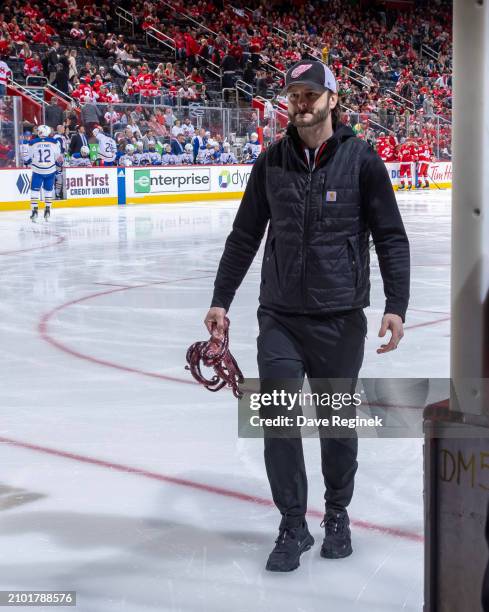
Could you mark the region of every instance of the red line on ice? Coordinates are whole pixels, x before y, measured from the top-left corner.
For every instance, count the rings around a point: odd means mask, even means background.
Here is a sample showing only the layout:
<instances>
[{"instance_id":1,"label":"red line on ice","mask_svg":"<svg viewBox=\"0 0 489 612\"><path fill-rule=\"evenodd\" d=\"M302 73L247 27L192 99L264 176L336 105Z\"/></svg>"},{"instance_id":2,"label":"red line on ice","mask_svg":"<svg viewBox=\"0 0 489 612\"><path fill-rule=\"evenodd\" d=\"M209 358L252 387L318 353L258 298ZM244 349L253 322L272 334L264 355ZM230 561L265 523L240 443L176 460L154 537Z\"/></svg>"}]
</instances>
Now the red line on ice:
<instances>
[{"instance_id":1,"label":"red line on ice","mask_svg":"<svg viewBox=\"0 0 489 612\"><path fill-rule=\"evenodd\" d=\"M236 491L179 478L168 476L138 468L72 453L14 440L0 436L0 442L82 462L140 476L151 479L187 487L268 507L274 507L273 500L250 495ZM149 372L93 357L72 349L49 335L48 324L50 319L59 312L69 307L97 297L134 289L156 285L194 279L214 277L214 275L182 278L164 281L159 281L133 286L120 286L116 288L91 294L62 304L42 316L38 326L39 333L44 340L60 350L78 358L101 365L154 378L190 384L195 384L193 380L175 377ZM424 536L404 530L378 525L366 521L352 520L352 524L357 527L417 542L424 542ZM323 512L316 510L309 510L308 515L319 518L323 518ZM437 323L441 320L411 326L411 328Z\"/></svg>"},{"instance_id":2,"label":"red line on ice","mask_svg":"<svg viewBox=\"0 0 489 612\"><path fill-rule=\"evenodd\" d=\"M237 491L186 479L170 476L139 468L70 452L12 439L1 436L0 443L6 444L75 461L125 473L137 475L145 478L189 488L267 507L274 507L273 501L269 499L244 493ZM424 539L422 535L401 529L384 526L360 520L352 520L352 525L359 528L401 538L410 541L422 543ZM317 510L309 510L308 515L313 517L322 518L324 513Z\"/></svg>"},{"instance_id":3,"label":"red line on ice","mask_svg":"<svg viewBox=\"0 0 489 612\"><path fill-rule=\"evenodd\" d=\"M124 291L157 285L189 280L208 278L214 278L214 274L202 276L181 278L163 281L155 281L131 286L119 285L115 285L115 288L90 294L62 304L56 307L41 317L38 326L38 332L43 339L54 347L76 358L85 360L91 363L153 378L188 384L197 384L189 378L183 378L151 372L128 366L107 360L101 359L79 351L68 346L51 335L49 331L49 323L54 315L70 307L98 297L112 294ZM403 329L407 330L432 325L450 320L449 316L437 320L425 322L407 326ZM108 286L109 283L102 283Z\"/></svg>"},{"instance_id":4,"label":"red line on ice","mask_svg":"<svg viewBox=\"0 0 489 612\"><path fill-rule=\"evenodd\" d=\"M408 330L423 327L432 325L440 323L447 321L448 321L452 318L449 316L442 318L431 321L420 323L415 324L404 327L405 330Z\"/></svg>"},{"instance_id":5,"label":"red line on ice","mask_svg":"<svg viewBox=\"0 0 489 612\"><path fill-rule=\"evenodd\" d=\"M187 384L197 384L191 377L183 378L166 375L154 372L150 372L92 356L71 348L51 335L49 331L49 323L53 316L67 308L98 297L112 294L133 289L143 288L151 286L189 280L214 277L214 275L207 275L205 276L189 277L163 281L156 281L138 285L130 286L117 286L116 288L90 294L62 304L56 307L41 317L38 326L38 332L43 339L54 347L74 357L88 361L95 364L112 368L153 378Z\"/></svg>"},{"instance_id":6,"label":"red line on ice","mask_svg":"<svg viewBox=\"0 0 489 612\"><path fill-rule=\"evenodd\" d=\"M425 309L415 308L409 307L409 312L421 312L431 314L438 314L447 315L447 317L450 313L445 311L441 311Z\"/></svg>"},{"instance_id":7,"label":"red line on ice","mask_svg":"<svg viewBox=\"0 0 489 612\"><path fill-rule=\"evenodd\" d=\"M56 240L47 244L42 245L28 248L8 251L0 251L0 256L5 256L23 253L48 248L62 243L66 240L65 236L60 235L56 234L46 234L46 236L52 237L56 237Z\"/></svg>"}]
</instances>

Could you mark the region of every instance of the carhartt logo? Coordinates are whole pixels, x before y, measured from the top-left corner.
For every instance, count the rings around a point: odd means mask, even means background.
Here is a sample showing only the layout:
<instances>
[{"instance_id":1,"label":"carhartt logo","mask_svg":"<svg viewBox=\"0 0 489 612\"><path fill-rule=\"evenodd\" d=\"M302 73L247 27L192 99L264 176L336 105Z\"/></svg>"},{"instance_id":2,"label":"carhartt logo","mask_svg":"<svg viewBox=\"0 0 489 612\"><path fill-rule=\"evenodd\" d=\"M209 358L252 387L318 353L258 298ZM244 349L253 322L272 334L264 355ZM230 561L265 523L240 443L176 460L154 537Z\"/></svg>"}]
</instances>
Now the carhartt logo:
<instances>
[{"instance_id":1,"label":"carhartt logo","mask_svg":"<svg viewBox=\"0 0 489 612\"><path fill-rule=\"evenodd\" d=\"M294 69L291 73L291 77L295 79L302 75L305 72L311 68L313 64L302 64Z\"/></svg>"},{"instance_id":2,"label":"carhartt logo","mask_svg":"<svg viewBox=\"0 0 489 612\"><path fill-rule=\"evenodd\" d=\"M336 195L337 195L335 191L328 191L326 195L326 201L329 202L335 202L336 200Z\"/></svg>"}]
</instances>

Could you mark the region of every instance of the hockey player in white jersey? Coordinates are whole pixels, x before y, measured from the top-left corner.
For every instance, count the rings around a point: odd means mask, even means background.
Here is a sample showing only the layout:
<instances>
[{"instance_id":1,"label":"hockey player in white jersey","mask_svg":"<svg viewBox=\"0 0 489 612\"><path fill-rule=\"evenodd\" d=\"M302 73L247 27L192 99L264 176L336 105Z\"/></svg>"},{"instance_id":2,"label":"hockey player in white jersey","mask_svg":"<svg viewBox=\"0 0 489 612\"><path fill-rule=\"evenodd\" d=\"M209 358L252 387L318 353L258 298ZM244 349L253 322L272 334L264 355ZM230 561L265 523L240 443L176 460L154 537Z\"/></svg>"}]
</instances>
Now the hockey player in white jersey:
<instances>
[{"instance_id":1,"label":"hockey player in white jersey","mask_svg":"<svg viewBox=\"0 0 489 612\"><path fill-rule=\"evenodd\" d=\"M134 166L134 154L135 148L133 144L129 143L125 147L125 154L120 157L118 161L119 166Z\"/></svg>"},{"instance_id":2,"label":"hockey player in white jersey","mask_svg":"<svg viewBox=\"0 0 489 612\"><path fill-rule=\"evenodd\" d=\"M68 147L68 140L64 133L65 129L63 125L57 125L57 130L52 136L59 144L62 156L65 157ZM63 199L64 172L62 167L58 167L56 171L55 182L55 193L56 199Z\"/></svg>"},{"instance_id":3,"label":"hockey player in white jersey","mask_svg":"<svg viewBox=\"0 0 489 612\"><path fill-rule=\"evenodd\" d=\"M80 153L75 153L71 158L69 163L70 167L91 167L92 165L89 154L90 154L90 150L87 145L83 145L80 150Z\"/></svg>"},{"instance_id":4,"label":"hockey player in white jersey","mask_svg":"<svg viewBox=\"0 0 489 612\"><path fill-rule=\"evenodd\" d=\"M144 145L142 141L138 141L137 143L136 141L135 152L133 157L133 161L134 165L147 165L148 163L146 156L146 154L144 151Z\"/></svg>"},{"instance_id":5,"label":"hockey player in white jersey","mask_svg":"<svg viewBox=\"0 0 489 612\"><path fill-rule=\"evenodd\" d=\"M100 127L95 127L92 132L97 141L99 149L98 154L98 159L101 166L111 166L115 165L117 150L117 145L114 139L104 133Z\"/></svg>"},{"instance_id":6,"label":"hockey player in white jersey","mask_svg":"<svg viewBox=\"0 0 489 612\"><path fill-rule=\"evenodd\" d=\"M261 152L262 148L258 140L258 134L255 132L250 135L250 140L244 145L243 150L243 163L249 164L253 164L256 160Z\"/></svg>"},{"instance_id":7,"label":"hockey player in white jersey","mask_svg":"<svg viewBox=\"0 0 489 612\"><path fill-rule=\"evenodd\" d=\"M30 144L32 136L32 134L30 131L26 130L23 134L20 145L20 153L22 157L22 160L25 160L29 158L30 154L29 155L30 149Z\"/></svg>"},{"instance_id":8,"label":"hockey player in white jersey","mask_svg":"<svg viewBox=\"0 0 489 612\"><path fill-rule=\"evenodd\" d=\"M221 154L220 163L223 164L237 164L238 162L236 157L231 151L230 143L226 142L223 145L223 153Z\"/></svg>"},{"instance_id":9,"label":"hockey player in white jersey","mask_svg":"<svg viewBox=\"0 0 489 612\"><path fill-rule=\"evenodd\" d=\"M30 141L29 148L23 161L32 168L31 191L31 221L36 222L38 215L38 209L40 198L40 191L42 186L44 193L44 200L45 206L44 217L45 221L49 219L54 193L54 186L57 168L63 167L63 158L59 143L55 139L50 137L51 129L48 125L40 125L37 130L38 136Z\"/></svg>"},{"instance_id":10,"label":"hockey player in white jersey","mask_svg":"<svg viewBox=\"0 0 489 612\"><path fill-rule=\"evenodd\" d=\"M156 149L156 142L153 140L148 140L148 151L146 154L149 161L149 165L156 166L161 164L161 155Z\"/></svg>"},{"instance_id":11,"label":"hockey player in white jersey","mask_svg":"<svg viewBox=\"0 0 489 612\"><path fill-rule=\"evenodd\" d=\"M200 163L206 165L211 165L215 164L216 155L216 151L215 147L216 143L219 146L217 142L211 139L207 143L206 148L201 157Z\"/></svg>"},{"instance_id":12,"label":"hockey player in white jersey","mask_svg":"<svg viewBox=\"0 0 489 612\"><path fill-rule=\"evenodd\" d=\"M193 165L193 149L192 144L189 143L185 145L185 150L183 154L181 155L178 163L180 164L187 165Z\"/></svg>"},{"instance_id":13,"label":"hockey player in white jersey","mask_svg":"<svg viewBox=\"0 0 489 612\"><path fill-rule=\"evenodd\" d=\"M164 147L164 152L161 157L161 164L165 166L170 165L174 165L177 163L176 158L177 157L173 155L171 151L171 145L167 143Z\"/></svg>"}]
</instances>

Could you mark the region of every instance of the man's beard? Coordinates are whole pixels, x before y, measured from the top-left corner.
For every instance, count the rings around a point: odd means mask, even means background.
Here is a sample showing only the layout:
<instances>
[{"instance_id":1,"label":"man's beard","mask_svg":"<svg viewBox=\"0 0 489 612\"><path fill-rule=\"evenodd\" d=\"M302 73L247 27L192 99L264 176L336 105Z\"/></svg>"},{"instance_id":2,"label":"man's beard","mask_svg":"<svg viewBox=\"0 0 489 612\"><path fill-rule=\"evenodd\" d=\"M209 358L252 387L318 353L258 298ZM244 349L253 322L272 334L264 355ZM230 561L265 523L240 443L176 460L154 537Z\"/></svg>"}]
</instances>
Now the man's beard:
<instances>
[{"instance_id":1,"label":"man's beard","mask_svg":"<svg viewBox=\"0 0 489 612\"><path fill-rule=\"evenodd\" d=\"M300 113L298 112L292 114L289 110L288 113L289 120L296 128L305 128L312 127L321 123L327 122L326 121L330 115L329 100L328 103L322 108L311 113ZM308 117L304 116L308 114Z\"/></svg>"}]
</instances>

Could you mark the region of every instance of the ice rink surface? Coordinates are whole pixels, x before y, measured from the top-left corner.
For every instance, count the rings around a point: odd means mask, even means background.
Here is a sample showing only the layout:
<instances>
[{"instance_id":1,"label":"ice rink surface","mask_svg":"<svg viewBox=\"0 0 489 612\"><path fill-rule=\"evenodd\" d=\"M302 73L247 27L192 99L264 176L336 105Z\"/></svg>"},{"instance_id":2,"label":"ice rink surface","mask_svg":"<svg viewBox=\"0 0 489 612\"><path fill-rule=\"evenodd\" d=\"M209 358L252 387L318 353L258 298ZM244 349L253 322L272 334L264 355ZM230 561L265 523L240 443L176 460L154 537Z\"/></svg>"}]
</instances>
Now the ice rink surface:
<instances>
[{"instance_id":1,"label":"ice rink surface","mask_svg":"<svg viewBox=\"0 0 489 612\"><path fill-rule=\"evenodd\" d=\"M212 394L195 384L184 369L186 348L194 341L207 338L202 321L209 305L215 272L238 202L202 203L187 205L158 205L54 210L50 224L30 224L26 211L0 214L0 417L0 589L77 590L80 612L324 612L421 612L423 599L422 440L361 439L355 495L351 507L354 556L333 562L320 558L322 495L318 439L304 442L309 479L309 525L317 545L302 557L301 567L291 574L270 574L263 569L277 533L278 515L272 503L262 460L262 441L237 438L237 405L229 390ZM412 294L404 339L396 352L377 356L379 324L385 303L376 259L372 263L372 305L366 312L370 324L362 376L409 377L448 377L449 370L450 191L398 193L399 204L412 246ZM232 321L231 348L246 376L256 376L256 314L261 257L260 251L229 313Z\"/></svg>"}]
</instances>

